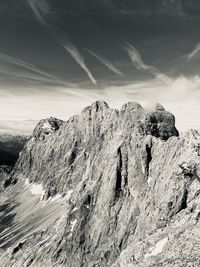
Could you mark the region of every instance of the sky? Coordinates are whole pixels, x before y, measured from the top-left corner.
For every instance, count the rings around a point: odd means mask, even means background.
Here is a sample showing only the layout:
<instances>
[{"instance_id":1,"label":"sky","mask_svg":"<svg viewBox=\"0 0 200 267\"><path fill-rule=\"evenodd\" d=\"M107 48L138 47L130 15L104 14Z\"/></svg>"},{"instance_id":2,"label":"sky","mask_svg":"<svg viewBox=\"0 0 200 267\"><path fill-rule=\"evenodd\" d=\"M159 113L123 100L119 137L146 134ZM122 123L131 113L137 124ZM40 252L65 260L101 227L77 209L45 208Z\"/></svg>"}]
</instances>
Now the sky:
<instances>
[{"instance_id":1,"label":"sky","mask_svg":"<svg viewBox=\"0 0 200 267\"><path fill-rule=\"evenodd\" d=\"M30 134L38 120L52 116L66 120L71 116L78 114L86 106L97 100L105 100L113 108L120 108L126 101L139 101L147 110L159 101L176 116L177 127L181 132L191 128L199 128L200 102L200 2L196 0L75 0L0 0L0 7L0 133L25 134Z\"/></svg>"}]
</instances>

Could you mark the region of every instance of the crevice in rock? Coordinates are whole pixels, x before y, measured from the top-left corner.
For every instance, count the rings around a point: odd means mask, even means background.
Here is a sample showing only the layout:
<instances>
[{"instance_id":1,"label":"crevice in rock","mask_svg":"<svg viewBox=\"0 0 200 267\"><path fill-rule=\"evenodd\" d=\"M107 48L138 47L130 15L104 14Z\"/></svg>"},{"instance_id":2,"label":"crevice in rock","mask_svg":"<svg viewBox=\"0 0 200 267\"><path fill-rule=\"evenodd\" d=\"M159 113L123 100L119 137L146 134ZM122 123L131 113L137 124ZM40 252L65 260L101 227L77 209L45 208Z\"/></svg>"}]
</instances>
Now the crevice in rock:
<instances>
[{"instance_id":1,"label":"crevice in rock","mask_svg":"<svg viewBox=\"0 0 200 267\"><path fill-rule=\"evenodd\" d=\"M89 208L92 202L92 198L91 195L87 195L87 196L84 201L83 204L85 206L88 208Z\"/></svg>"},{"instance_id":2,"label":"crevice in rock","mask_svg":"<svg viewBox=\"0 0 200 267\"><path fill-rule=\"evenodd\" d=\"M76 152L77 151L73 150L70 155L69 158L69 165L72 165L75 160L76 156Z\"/></svg>"},{"instance_id":3,"label":"crevice in rock","mask_svg":"<svg viewBox=\"0 0 200 267\"><path fill-rule=\"evenodd\" d=\"M182 210L187 208L187 204L188 194L188 190L185 188L181 201L179 209L178 213L179 212Z\"/></svg>"},{"instance_id":4,"label":"crevice in rock","mask_svg":"<svg viewBox=\"0 0 200 267\"><path fill-rule=\"evenodd\" d=\"M125 250L126 245L127 247L128 237L128 232L126 232L122 240L120 241L119 245L119 249L121 252L124 248Z\"/></svg>"},{"instance_id":5,"label":"crevice in rock","mask_svg":"<svg viewBox=\"0 0 200 267\"><path fill-rule=\"evenodd\" d=\"M13 177L11 177L5 181L4 184L4 188L6 188L10 186L11 185L15 185L18 181L18 179L16 178L13 179Z\"/></svg>"},{"instance_id":6,"label":"crevice in rock","mask_svg":"<svg viewBox=\"0 0 200 267\"><path fill-rule=\"evenodd\" d=\"M21 243L21 242L13 249L12 254L13 255L17 253L17 252L23 248L24 243Z\"/></svg>"},{"instance_id":7,"label":"crevice in rock","mask_svg":"<svg viewBox=\"0 0 200 267\"><path fill-rule=\"evenodd\" d=\"M119 198L121 194L122 190L122 159L121 148L118 148L117 154L118 156L118 161L116 173L116 179L115 194L115 199Z\"/></svg>"},{"instance_id":8,"label":"crevice in rock","mask_svg":"<svg viewBox=\"0 0 200 267\"><path fill-rule=\"evenodd\" d=\"M76 158L77 154L77 142L75 142L74 147L73 147L70 155L68 161L70 166L71 165L74 163L74 162Z\"/></svg>"},{"instance_id":9,"label":"crevice in rock","mask_svg":"<svg viewBox=\"0 0 200 267\"><path fill-rule=\"evenodd\" d=\"M147 178L149 175L149 167L152 160L151 147L152 146L146 145L146 160L147 158L146 165L146 170Z\"/></svg>"},{"instance_id":10,"label":"crevice in rock","mask_svg":"<svg viewBox=\"0 0 200 267\"><path fill-rule=\"evenodd\" d=\"M31 266L34 260L32 257L27 264L27 267Z\"/></svg>"}]
</instances>

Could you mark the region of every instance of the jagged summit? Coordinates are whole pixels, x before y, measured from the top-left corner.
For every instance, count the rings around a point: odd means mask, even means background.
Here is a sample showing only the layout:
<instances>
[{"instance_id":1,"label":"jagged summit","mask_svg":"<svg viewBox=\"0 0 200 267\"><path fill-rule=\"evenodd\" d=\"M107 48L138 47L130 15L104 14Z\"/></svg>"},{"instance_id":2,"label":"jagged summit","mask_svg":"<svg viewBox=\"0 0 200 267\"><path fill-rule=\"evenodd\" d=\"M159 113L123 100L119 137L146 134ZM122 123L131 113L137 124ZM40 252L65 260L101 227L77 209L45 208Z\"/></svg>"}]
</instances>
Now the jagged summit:
<instances>
[{"instance_id":1,"label":"jagged summit","mask_svg":"<svg viewBox=\"0 0 200 267\"><path fill-rule=\"evenodd\" d=\"M179 133L175 126L175 116L171 113L165 110L165 108L160 104L156 104L155 109L155 110L150 112L146 114L145 121L147 132L147 133L159 138L165 141L169 139L170 137L175 136L179 136Z\"/></svg>"},{"instance_id":2,"label":"jagged summit","mask_svg":"<svg viewBox=\"0 0 200 267\"><path fill-rule=\"evenodd\" d=\"M46 136L58 130L64 122L64 121L58 119L53 117L51 117L49 118L40 120L36 126L33 132L32 136L37 139L41 139L41 140L45 139Z\"/></svg>"},{"instance_id":3,"label":"jagged summit","mask_svg":"<svg viewBox=\"0 0 200 267\"><path fill-rule=\"evenodd\" d=\"M92 131L99 133L103 131L115 122L116 125L120 125L125 128L132 128L138 121L142 122L142 126L147 135L149 134L159 138L165 141L174 136L179 136L179 132L177 130L175 126L175 119L174 115L167 111L165 109L162 105L157 103L154 111L148 112L137 102L129 102L124 104L120 110L115 109L111 109L108 104L104 101L96 101L89 106L83 109L83 110L79 116L75 116L69 119L67 123L74 122L81 124L83 128L90 136L89 132ZM58 131L64 121L52 117L47 119L41 120L37 125L33 133L33 137L37 138L45 139L48 134Z\"/></svg>"},{"instance_id":4,"label":"jagged summit","mask_svg":"<svg viewBox=\"0 0 200 267\"><path fill-rule=\"evenodd\" d=\"M165 109L163 105L159 103L156 103L155 107L155 111L165 111Z\"/></svg>"},{"instance_id":5,"label":"jagged summit","mask_svg":"<svg viewBox=\"0 0 200 267\"><path fill-rule=\"evenodd\" d=\"M97 112L101 110L103 110L109 108L109 106L106 102L101 100L102 101L96 101L89 106L83 109L82 113L87 112L89 110L93 110Z\"/></svg>"}]
</instances>

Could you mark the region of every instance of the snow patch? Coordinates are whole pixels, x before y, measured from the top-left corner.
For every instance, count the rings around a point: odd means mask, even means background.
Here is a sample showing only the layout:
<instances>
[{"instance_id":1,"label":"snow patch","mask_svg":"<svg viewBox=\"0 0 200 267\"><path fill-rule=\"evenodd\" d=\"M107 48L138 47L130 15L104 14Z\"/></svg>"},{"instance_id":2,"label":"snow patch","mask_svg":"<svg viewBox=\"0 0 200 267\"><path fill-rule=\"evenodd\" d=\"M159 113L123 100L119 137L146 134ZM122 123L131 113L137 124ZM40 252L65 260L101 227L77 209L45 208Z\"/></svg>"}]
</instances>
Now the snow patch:
<instances>
[{"instance_id":1,"label":"snow patch","mask_svg":"<svg viewBox=\"0 0 200 267\"><path fill-rule=\"evenodd\" d=\"M78 220L76 219L74 219L74 220L70 222L71 228L70 229L70 233L68 237L68 239L72 237L72 234L74 230L75 226L76 225Z\"/></svg>"},{"instance_id":2,"label":"snow patch","mask_svg":"<svg viewBox=\"0 0 200 267\"><path fill-rule=\"evenodd\" d=\"M157 242L155 246L150 249L151 251L152 252L148 252L145 256L145 262L147 258L158 255L159 254L162 252L164 247L168 241L168 237L165 237L165 238Z\"/></svg>"},{"instance_id":3,"label":"snow patch","mask_svg":"<svg viewBox=\"0 0 200 267\"><path fill-rule=\"evenodd\" d=\"M73 190L69 190L66 194L64 198L67 200L70 199L71 196L73 192Z\"/></svg>"},{"instance_id":4,"label":"snow patch","mask_svg":"<svg viewBox=\"0 0 200 267\"><path fill-rule=\"evenodd\" d=\"M72 213L78 210L78 208L76 206L74 209L73 207Z\"/></svg>"},{"instance_id":5,"label":"snow patch","mask_svg":"<svg viewBox=\"0 0 200 267\"><path fill-rule=\"evenodd\" d=\"M33 196L34 195L39 195L40 197L41 200L43 198L45 194L45 190L43 188L42 184L40 184L30 183L28 179L25 180L25 184L27 187L28 185L30 190Z\"/></svg>"},{"instance_id":6,"label":"snow patch","mask_svg":"<svg viewBox=\"0 0 200 267\"><path fill-rule=\"evenodd\" d=\"M52 126L47 122L45 122L42 127L42 129L48 130L52 130Z\"/></svg>"},{"instance_id":7,"label":"snow patch","mask_svg":"<svg viewBox=\"0 0 200 267\"><path fill-rule=\"evenodd\" d=\"M150 176L149 175L147 182L150 188L152 186L153 178Z\"/></svg>"},{"instance_id":8,"label":"snow patch","mask_svg":"<svg viewBox=\"0 0 200 267\"><path fill-rule=\"evenodd\" d=\"M42 185L40 184L32 184L30 189L32 194L35 195L44 195L45 193L45 192Z\"/></svg>"},{"instance_id":9,"label":"snow patch","mask_svg":"<svg viewBox=\"0 0 200 267\"><path fill-rule=\"evenodd\" d=\"M73 232L76 224L77 223L77 219L74 219L74 220L70 222L71 226L70 232Z\"/></svg>"}]
</instances>

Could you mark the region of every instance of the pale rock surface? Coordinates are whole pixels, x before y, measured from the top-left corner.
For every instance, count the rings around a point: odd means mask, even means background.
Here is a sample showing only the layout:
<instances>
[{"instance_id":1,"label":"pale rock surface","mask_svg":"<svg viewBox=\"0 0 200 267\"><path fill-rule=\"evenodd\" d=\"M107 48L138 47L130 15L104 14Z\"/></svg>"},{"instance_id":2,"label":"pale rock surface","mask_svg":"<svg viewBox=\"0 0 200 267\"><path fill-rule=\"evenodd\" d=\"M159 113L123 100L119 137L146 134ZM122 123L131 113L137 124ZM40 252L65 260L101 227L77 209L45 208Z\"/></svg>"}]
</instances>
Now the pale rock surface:
<instances>
[{"instance_id":1,"label":"pale rock surface","mask_svg":"<svg viewBox=\"0 0 200 267\"><path fill-rule=\"evenodd\" d=\"M180 138L175 127L175 118L160 105L149 114L138 103L130 102L124 105L121 110L112 110L104 101L98 101L83 110L79 116L75 116L65 122L52 118L39 122L30 140L26 145L17 162L10 178L10 186L5 189L4 196L1 206L6 205L8 210L1 216L15 216L6 220L2 226L3 230L0 235L1 244L0 259L5 267L17 266L52 267L111 267L186 266L200 266L199 250L200 246L200 158L197 154L196 145L200 138L200 132L192 130ZM39 184L45 192L42 200L39 195L32 195L29 185L23 185L28 178L30 184ZM40 227L36 224L38 215ZM46 127L50 120L51 127ZM24 188L21 192L20 187Z\"/></svg>"}]
</instances>

